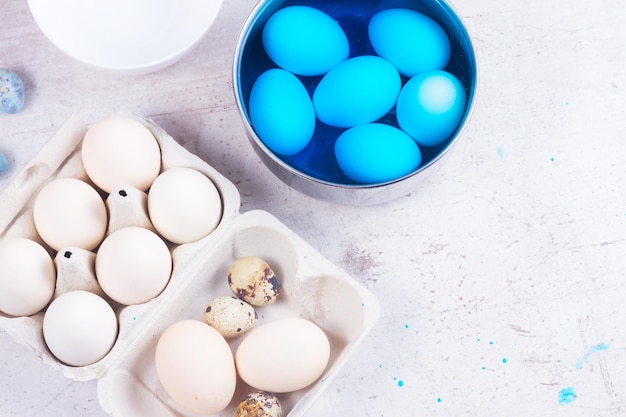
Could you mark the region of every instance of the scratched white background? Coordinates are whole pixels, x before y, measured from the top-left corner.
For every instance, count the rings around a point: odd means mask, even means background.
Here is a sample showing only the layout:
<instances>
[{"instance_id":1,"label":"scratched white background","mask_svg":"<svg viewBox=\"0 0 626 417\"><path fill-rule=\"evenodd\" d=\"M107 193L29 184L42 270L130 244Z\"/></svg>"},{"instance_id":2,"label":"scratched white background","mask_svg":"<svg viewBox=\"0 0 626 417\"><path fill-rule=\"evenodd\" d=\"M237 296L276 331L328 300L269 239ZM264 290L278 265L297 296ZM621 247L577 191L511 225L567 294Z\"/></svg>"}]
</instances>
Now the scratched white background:
<instances>
[{"instance_id":1,"label":"scratched white background","mask_svg":"<svg viewBox=\"0 0 626 417\"><path fill-rule=\"evenodd\" d=\"M90 123L118 111L133 111L152 118L185 146L221 171L240 189L243 210L266 209L379 296L382 306L381 319L342 372L311 410L310 417L343 416L391 417L406 416L626 416L626 88L626 2L603 0L453 0L473 36L477 49L481 73L478 107L464 137L440 171L411 196L382 206L363 208L339 206L313 200L287 188L265 169L249 146L234 103L230 73L234 46L240 27L253 6L254 0L227 0L213 29L192 54L170 68L146 76L122 77L99 73L68 59L43 37L31 18L25 1L0 0L0 66L20 72L27 86L27 103L21 114L0 116L0 150L9 156L10 169L0 176L2 189L74 110ZM34 355L0 331L0 416L41 417L104 417L96 399L95 382L73 383L41 363ZM558 401L563 390L571 389L570 402Z\"/></svg>"}]
</instances>

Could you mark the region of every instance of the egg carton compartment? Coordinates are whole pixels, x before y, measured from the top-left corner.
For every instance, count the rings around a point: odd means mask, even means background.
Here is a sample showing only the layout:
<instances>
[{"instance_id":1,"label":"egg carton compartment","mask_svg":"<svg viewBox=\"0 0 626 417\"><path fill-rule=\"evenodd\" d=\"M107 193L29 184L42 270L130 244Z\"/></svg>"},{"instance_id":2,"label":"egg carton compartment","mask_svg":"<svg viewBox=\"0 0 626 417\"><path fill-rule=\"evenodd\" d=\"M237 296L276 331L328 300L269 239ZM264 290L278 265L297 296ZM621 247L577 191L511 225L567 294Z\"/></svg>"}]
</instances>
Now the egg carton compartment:
<instances>
[{"instance_id":1,"label":"egg carton compartment","mask_svg":"<svg viewBox=\"0 0 626 417\"><path fill-rule=\"evenodd\" d=\"M203 310L212 298L232 294L228 281L228 269L235 260L244 256L257 256L266 260L272 267L280 283L280 294L275 304L256 308L259 319L257 326L282 317L300 317L313 321L327 334L331 347L330 361L322 376L309 387L294 392L277 395L283 408L283 415L291 417L302 416L337 373L364 336L374 324L379 314L379 305L374 296L339 268L331 263L269 213L256 210L241 214L234 222L226 238L208 251L186 272L193 275L186 287L180 288L156 314L135 340L131 349L98 383L99 399L104 409L114 416L154 415L165 416L193 416L171 401L159 382L153 360L160 334L173 323L184 319L202 320ZM217 415L232 416L240 400L248 393L255 390L238 378L236 391L229 406ZM233 353L245 335L229 340ZM142 401L129 401L139 397Z\"/></svg>"},{"instance_id":2,"label":"egg carton compartment","mask_svg":"<svg viewBox=\"0 0 626 417\"><path fill-rule=\"evenodd\" d=\"M115 311L119 325L117 340L109 353L101 360L91 365L80 367L68 366L59 361L48 349L43 337L42 325L45 309L36 314L26 317L12 317L0 312L0 327L9 333L17 341L27 346L46 363L59 370L67 377L74 380L87 380L102 377L111 365L123 355L145 321L142 317L148 317L166 301L169 292L175 292L177 287L185 286L190 277L186 272L186 266L224 237L239 209L240 197L236 187L216 170L182 147L162 129L148 119L132 114L123 116L132 118L147 127L157 140L161 151L161 171L175 167L186 167L195 169L204 174L215 184L221 196L223 209L221 221L211 234L195 242L179 245L169 244L174 266L169 283L159 296L143 304L124 306L109 301ZM0 197L0 238L22 237L36 241L49 251L53 259L56 252L45 244L37 232L33 218L33 204L38 193L47 183L58 178L78 178L95 187L86 174L81 157L81 144L88 127L77 114L72 114L39 152L16 176Z\"/></svg>"},{"instance_id":3,"label":"egg carton compartment","mask_svg":"<svg viewBox=\"0 0 626 417\"><path fill-rule=\"evenodd\" d=\"M101 405L111 416L128 417L142 415L186 417L192 415L173 402L159 382L154 361L155 349L160 336L169 325L184 319L201 320L208 301L216 297L233 294L228 283L228 270L236 259L246 256L261 257L272 267L279 281L280 293L276 304L255 308L258 315L258 326L283 317L300 317L312 321L324 331L330 342L330 360L322 375L313 384L297 391L277 395L282 404L284 416L293 417L302 416L335 376L377 320L380 308L376 297L340 268L333 264L268 212L257 210L239 214L240 197L235 186L209 165L183 148L164 131L151 121L136 115L124 115L133 118L148 127L159 143L162 155L162 170L175 167L188 167L200 171L212 180L219 190L222 199L223 209L221 222L212 233L196 242L179 245L170 244L174 267L169 284L159 296L144 304L125 306L112 303L119 323L118 337L112 350L100 361L84 367L74 367L63 364L51 354L43 338L42 324L45 310L28 317L12 317L0 313L0 327L29 348L43 361L73 380L98 379L98 397ZM54 250L46 246L35 230L32 209L36 194L45 184L57 178L70 177L81 179L91 184L81 163L80 148L87 126L78 115L72 115L61 127L40 152L17 176L0 197L0 238L23 237L40 242L54 258ZM254 390L238 377L236 391L229 406L217 416L232 416L241 398ZM227 340L234 354L244 335Z\"/></svg>"}]
</instances>

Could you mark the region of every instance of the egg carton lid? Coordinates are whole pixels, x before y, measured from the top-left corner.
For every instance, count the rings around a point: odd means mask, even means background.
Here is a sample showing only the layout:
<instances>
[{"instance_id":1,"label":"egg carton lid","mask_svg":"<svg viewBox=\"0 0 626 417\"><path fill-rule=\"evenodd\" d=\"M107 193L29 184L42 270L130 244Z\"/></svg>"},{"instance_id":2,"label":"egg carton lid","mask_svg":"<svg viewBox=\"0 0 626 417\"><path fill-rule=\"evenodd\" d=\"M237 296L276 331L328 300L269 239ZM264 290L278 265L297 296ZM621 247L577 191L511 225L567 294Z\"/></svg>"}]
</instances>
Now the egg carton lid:
<instances>
[{"instance_id":1,"label":"egg carton lid","mask_svg":"<svg viewBox=\"0 0 626 417\"><path fill-rule=\"evenodd\" d=\"M205 174L216 184L223 200L223 219L213 233L197 242L177 246L171 249L175 267L170 282L161 295L142 305L117 307L116 311L120 328L117 342L107 356L95 364L83 367L73 367L62 364L47 350L42 332L43 312L27 317L10 317L0 313L0 326L18 342L30 348L41 360L74 380L98 379L98 397L102 407L112 416L129 417L138 415L191 416L171 401L160 385L153 362L155 348L160 335L170 324L183 319L202 319L203 309L213 296L231 295L226 277L229 266L238 258L244 256L260 256L272 266L281 283L281 297L275 305L258 308L259 324L283 317L296 316L311 320L325 331L331 343L331 358L328 366L317 382L301 390L279 396L286 417L302 416L333 379L378 319L380 307L375 296L343 270L332 263L268 212L257 210L239 213L240 196L236 187L214 168L185 149L151 120L133 114L125 116L135 119L150 129L161 146L163 170L179 166L194 168ZM9 184L0 197L0 238L25 237L43 243L37 233L32 218L32 206L38 191L48 182L56 178L73 177L89 181L80 159L80 144L88 127L77 114L72 114L42 149ZM239 379L233 401L218 416L232 416L240 399L252 389ZM241 341L240 337L228 340L233 352Z\"/></svg>"}]
</instances>

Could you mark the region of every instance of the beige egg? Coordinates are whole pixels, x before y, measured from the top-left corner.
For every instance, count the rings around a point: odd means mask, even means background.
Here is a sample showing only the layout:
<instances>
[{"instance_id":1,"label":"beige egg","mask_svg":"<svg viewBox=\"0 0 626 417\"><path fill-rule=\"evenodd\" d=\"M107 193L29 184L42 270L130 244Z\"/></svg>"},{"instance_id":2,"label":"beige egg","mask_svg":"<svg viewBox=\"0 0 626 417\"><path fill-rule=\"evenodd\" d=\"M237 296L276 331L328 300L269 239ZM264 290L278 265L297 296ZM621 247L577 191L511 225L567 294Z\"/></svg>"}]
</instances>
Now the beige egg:
<instances>
[{"instance_id":1,"label":"beige egg","mask_svg":"<svg viewBox=\"0 0 626 417\"><path fill-rule=\"evenodd\" d=\"M270 305L276 302L279 292L279 282L269 264L261 258L253 256L248 256L237 259L231 266L228 275L228 280L230 288L238 297L254 306L261 306Z\"/></svg>"},{"instance_id":2,"label":"beige egg","mask_svg":"<svg viewBox=\"0 0 626 417\"><path fill-rule=\"evenodd\" d=\"M168 395L179 405L189 412L203 415L219 413L229 404L233 397L235 391L237 377L232 352L227 342L215 329L203 322L194 320L182 320L169 326L160 337L155 351L155 365L159 380Z\"/></svg>"},{"instance_id":3,"label":"beige egg","mask_svg":"<svg viewBox=\"0 0 626 417\"><path fill-rule=\"evenodd\" d=\"M0 311L6 314L14 316L30 316L42 310L52 298L55 289L56 273L54 262L46 250L37 242L23 238L13 238L0 241L0 292Z\"/></svg>"},{"instance_id":4,"label":"beige egg","mask_svg":"<svg viewBox=\"0 0 626 417\"><path fill-rule=\"evenodd\" d=\"M232 296L225 296L215 298L209 302L203 314L203 318L205 322L217 330L220 334L226 338L232 338L244 334L253 328L257 321L257 314L252 306L239 298Z\"/></svg>"},{"instance_id":5,"label":"beige egg","mask_svg":"<svg viewBox=\"0 0 626 417\"><path fill-rule=\"evenodd\" d=\"M245 396L238 406L235 413L235 417L282 417L282 408L278 398L270 393L263 391L255 391Z\"/></svg>"},{"instance_id":6,"label":"beige egg","mask_svg":"<svg viewBox=\"0 0 626 417\"><path fill-rule=\"evenodd\" d=\"M171 254L166 244L159 236L147 229L132 226L120 229L108 236L102 243L97 253L95 263L96 276L103 291L112 299L120 304L129 305L141 304L149 301L160 294L167 285L170 279L173 267L173 262Z\"/></svg>"},{"instance_id":7,"label":"beige egg","mask_svg":"<svg viewBox=\"0 0 626 417\"><path fill-rule=\"evenodd\" d=\"M67 247L75 246L88 250L93 250L100 244L105 235L107 224L107 212L104 201L96 190L86 182L75 178L59 178L45 185L38 194L35 200L33 208L33 219L37 231L45 243L56 250Z\"/></svg>"},{"instance_id":8,"label":"beige egg","mask_svg":"<svg viewBox=\"0 0 626 417\"><path fill-rule=\"evenodd\" d=\"M84 167L90 179L101 189L109 193L115 188L122 185L131 185L143 191L147 190L160 172L161 160L161 154L159 144L149 129L139 122L130 118L115 116L101 120L89 128L83 140L81 151L81 155Z\"/></svg>"},{"instance_id":9,"label":"beige egg","mask_svg":"<svg viewBox=\"0 0 626 417\"><path fill-rule=\"evenodd\" d=\"M301 318L283 318L258 326L246 335L236 351L235 358L237 368L239 375L244 381L255 389L275 393L293 392L306 387L318 379L324 371L330 358L330 343L324 331L312 322Z\"/></svg>"}]
</instances>

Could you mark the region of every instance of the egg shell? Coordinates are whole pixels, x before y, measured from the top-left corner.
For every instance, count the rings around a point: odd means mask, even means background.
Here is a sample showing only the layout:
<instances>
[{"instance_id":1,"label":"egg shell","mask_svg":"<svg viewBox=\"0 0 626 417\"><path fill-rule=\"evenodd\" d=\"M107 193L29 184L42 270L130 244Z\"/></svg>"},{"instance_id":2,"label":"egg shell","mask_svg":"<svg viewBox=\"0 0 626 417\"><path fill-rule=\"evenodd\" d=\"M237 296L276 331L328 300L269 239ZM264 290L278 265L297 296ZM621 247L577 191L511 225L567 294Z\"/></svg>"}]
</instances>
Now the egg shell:
<instances>
[{"instance_id":1,"label":"egg shell","mask_svg":"<svg viewBox=\"0 0 626 417\"><path fill-rule=\"evenodd\" d=\"M239 404L235 412L235 417L282 417L282 408L278 398L270 393L263 391L256 391L246 395L242 401Z\"/></svg>"},{"instance_id":2,"label":"egg shell","mask_svg":"<svg viewBox=\"0 0 626 417\"><path fill-rule=\"evenodd\" d=\"M86 366L101 360L111 349L116 341L118 330L117 318L111 306L103 299L97 295L86 291L78 290L64 293L53 301L46 311L43 322L43 335L46 343L51 352L61 361L71 366Z\"/></svg>"},{"instance_id":3,"label":"egg shell","mask_svg":"<svg viewBox=\"0 0 626 417\"><path fill-rule=\"evenodd\" d=\"M382 11L373 16L369 22L368 29L369 38L372 46L378 55L390 61L403 76L412 77L422 72L445 68L449 61L451 48L449 39L446 33L440 25L428 16L413 10L407 9L395 8Z\"/></svg>"},{"instance_id":4,"label":"egg shell","mask_svg":"<svg viewBox=\"0 0 626 417\"><path fill-rule=\"evenodd\" d=\"M90 127L84 137L81 150L81 156L85 170L90 179L101 189L109 193L115 188L122 185L131 185L143 191L147 190L159 173L161 165L161 152L158 143L150 130L137 121L127 117L115 116L101 120Z\"/></svg>"},{"instance_id":5,"label":"egg shell","mask_svg":"<svg viewBox=\"0 0 626 417\"><path fill-rule=\"evenodd\" d=\"M141 304L149 301L160 294L169 282L173 266L172 256L166 244L158 235L144 228L131 226L119 230L108 236L102 243L97 253L95 264L96 275L102 289L110 298L123 305L130 305Z\"/></svg>"},{"instance_id":6,"label":"egg shell","mask_svg":"<svg viewBox=\"0 0 626 417\"><path fill-rule=\"evenodd\" d=\"M336 20L320 10L306 6L290 6L279 10L272 15L265 24L262 35L262 41L267 54L278 66L297 75L312 76L322 75L339 63L347 59L349 54L349 43L346 35Z\"/></svg>"},{"instance_id":7,"label":"egg shell","mask_svg":"<svg viewBox=\"0 0 626 417\"><path fill-rule=\"evenodd\" d=\"M421 153L415 142L405 133L399 129L385 124L372 123L358 126L349 129L340 135L335 144L335 154L341 170L350 178L359 183L373 184L396 180L406 175L417 169L421 161Z\"/></svg>"},{"instance_id":8,"label":"egg shell","mask_svg":"<svg viewBox=\"0 0 626 417\"><path fill-rule=\"evenodd\" d=\"M207 236L216 229L221 219L223 207L220 194L214 183L205 175L195 169L183 167L177 167L166 170L155 179L148 193L148 213L154 227L165 239L177 244L183 244L197 241Z\"/></svg>"},{"instance_id":9,"label":"egg shell","mask_svg":"<svg viewBox=\"0 0 626 417\"><path fill-rule=\"evenodd\" d=\"M444 71L436 70L417 75L409 80L403 88L398 99L396 114L399 126L416 141L419 146L434 146L442 143L451 136L458 126L465 112L466 98L465 90L461 82L453 75Z\"/></svg>"},{"instance_id":10,"label":"egg shell","mask_svg":"<svg viewBox=\"0 0 626 417\"><path fill-rule=\"evenodd\" d=\"M25 92L24 84L18 73L8 69L0 69L0 110L5 113L14 114L18 112L23 108Z\"/></svg>"},{"instance_id":11,"label":"egg shell","mask_svg":"<svg viewBox=\"0 0 626 417\"><path fill-rule=\"evenodd\" d=\"M315 89L312 100L317 118L324 123L334 127L347 128L376 121L389 112L394 106L401 88L401 79L399 73L393 65L382 58L375 56L365 55L346 60L333 68L323 77Z\"/></svg>"},{"instance_id":12,"label":"egg shell","mask_svg":"<svg viewBox=\"0 0 626 417\"><path fill-rule=\"evenodd\" d=\"M253 328L257 322L257 315L253 307L245 301L233 296L225 296L215 298L209 302L203 314L204 322L216 329L224 338L232 338L244 334Z\"/></svg>"},{"instance_id":13,"label":"egg shell","mask_svg":"<svg viewBox=\"0 0 626 417\"><path fill-rule=\"evenodd\" d=\"M74 178L58 178L45 185L38 193L33 206L33 219L37 231L46 244L56 250L66 247L74 246L89 250L95 249L101 242L105 235L107 226L107 211L104 201L95 189L84 181Z\"/></svg>"},{"instance_id":14,"label":"egg shell","mask_svg":"<svg viewBox=\"0 0 626 417\"><path fill-rule=\"evenodd\" d=\"M328 363L330 354L330 344L327 337L322 329L312 322L305 319L294 317L275 320L258 326L246 335L236 351L235 360L239 376L248 384L256 389L276 393L283 393L292 392L306 387L318 379L325 369Z\"/></svg>"},{"instance_id":15,"label":"egg shell","mask_svg":"<svg viewBox=\"0 0 626 417\"><path fill-rule=\"evenodd\" d=\"M30 316L42 310L52 298L54 292L56 277L56 270L52 259L46 250L38 243L32 240L24 238L12 238L0 240L0 312L14 316Z\"/></svg>"},{"instance_id":16,"label":"egg shell","mask_svg":"<svg viewBox=\"0 0 626 417\"><path fill-rule=\"evenodd\" d=\"M228 282L231 289L238 297L254 306L262 306L274 304L278 298L279 292L279 282L274 272L268 263L259 257L251 256L247 256L238 259L234 262L229 269L228 276Z\"/></svg>"},{"instance_id":17,"label":"egg shell","mask_svg":"<svg viewBox=\"0 0 626 417\"><path fill-rule=\"evenodd\" d=\"M300 80L290 72L275 68L262 73L256 80L250 93L249 106L250 120L252 126L263 143L273 152L284 155L293 155L304 149L311 139L315 129L315 112L308 92Z\"/></svg>"},{"instance_id":18,"label":"egg shell","mask_svg":"<svg viewBox=\"0 0 626 417\"><path fill-rule=\"evenodd\" d=\"M204 415L217 413L223 410L230 402L234 394L236 386L236 372L232 352L226 340L212 327L202 322L194 320L181 320L171 325L163 332L159 338L155 353L154 361L159 380L166 392L174 401L185 409L193 413Z\"/></svg>"}]
</instances>

